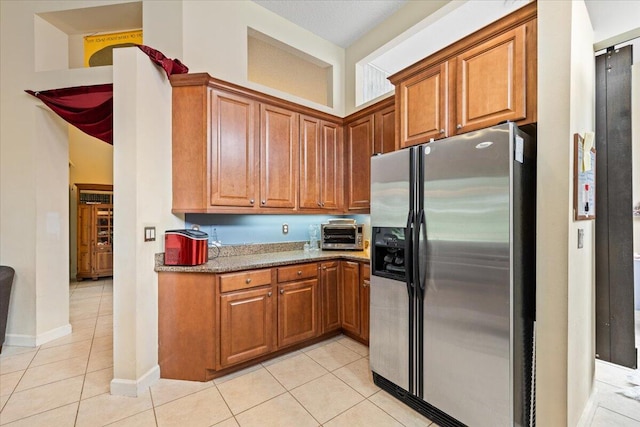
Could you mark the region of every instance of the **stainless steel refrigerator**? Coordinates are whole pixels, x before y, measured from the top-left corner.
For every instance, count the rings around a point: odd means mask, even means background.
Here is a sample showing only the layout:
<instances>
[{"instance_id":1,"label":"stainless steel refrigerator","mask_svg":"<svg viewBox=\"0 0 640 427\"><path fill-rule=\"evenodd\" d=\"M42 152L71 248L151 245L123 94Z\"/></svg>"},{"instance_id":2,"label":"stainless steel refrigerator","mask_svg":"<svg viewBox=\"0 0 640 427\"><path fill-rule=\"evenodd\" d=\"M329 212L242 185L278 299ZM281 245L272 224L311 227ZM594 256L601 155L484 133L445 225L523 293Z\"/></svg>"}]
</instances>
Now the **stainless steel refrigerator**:
<instances>
[{"instance_id":1,"label":"stainless steel refrigerator","mask_svg":"<svg viewBox=\"0 0 640 427\"><path fill-rule=\"evenodd\" d=\"M371 260L370 363L376 385L443 426L526 426L535 424L533 401L535 293L535 213L536 207L535 166L535 141L510 122L497 126L373 157L371 161Z\"/></svg>"}]
</instances>

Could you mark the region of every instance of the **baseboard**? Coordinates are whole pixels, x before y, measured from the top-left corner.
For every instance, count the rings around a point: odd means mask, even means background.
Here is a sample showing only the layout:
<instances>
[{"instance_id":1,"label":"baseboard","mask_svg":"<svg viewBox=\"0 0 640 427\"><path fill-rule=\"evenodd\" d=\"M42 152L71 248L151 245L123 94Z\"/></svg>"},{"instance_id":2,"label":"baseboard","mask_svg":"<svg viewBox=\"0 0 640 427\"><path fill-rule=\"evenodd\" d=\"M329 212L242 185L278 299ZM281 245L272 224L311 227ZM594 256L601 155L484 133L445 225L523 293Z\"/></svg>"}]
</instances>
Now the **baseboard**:
<instances>
[{"instance_id":1,"label":"baseboard","mask_svg":"<svg viewBox=\"0 0 640 427\"><path fill-rule=\"evenodd\" d=\"M130 380L114 378L110 384L110 391L112 395L117 395L131 397L137 397L144 391L160 379L160 369L158 364L153 367L137 380Z\"/></svg>"},{"instance_id":2,"label":"baseboard","mask_svg":"<svg viewBox=\"0 0 640 427\"><path fill-rule=\"evenodd\" d=\"M71 334L72 330L71 323L63 326L56 328L36 336L32 335L14 334L6 334L4 345L10 346L29 347L36 347L67 335Z\"/></svg>"}]
</instances>

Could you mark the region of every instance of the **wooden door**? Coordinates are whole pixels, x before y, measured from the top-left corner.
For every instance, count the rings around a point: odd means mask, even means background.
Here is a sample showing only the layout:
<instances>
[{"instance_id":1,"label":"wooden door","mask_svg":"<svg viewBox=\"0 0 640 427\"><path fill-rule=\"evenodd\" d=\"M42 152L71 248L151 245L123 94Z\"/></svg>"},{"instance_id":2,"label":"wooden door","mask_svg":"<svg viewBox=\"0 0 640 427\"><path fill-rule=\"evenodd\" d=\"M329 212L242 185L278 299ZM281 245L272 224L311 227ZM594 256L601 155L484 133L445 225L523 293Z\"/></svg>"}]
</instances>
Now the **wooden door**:
<instances>
[{"instance_id":1,"label":"wooden door","mask_svg":"<svg viewBox=\"0 0 640 427\"><path fill-rule=\"evenodd\" d=\"M320 154L321 164L320 198L321 208L335 210L343 208L343 196L344 192L343 183L343 157L342 128L333 123L321 122L320 132L321 142L321 150Z\"/></svg>"},{"instance_id":2,"label":"wooden door","mask_svg":"<svg viewBox=\"0 0 640 427\"><path fill-rule=\"evenodd\" d=\"M364 341L369 342L370 307L370 265L362 263L360 266L360 276L361 286L360 290L361 322L361 329L360 336Z\"/></svg>"},{"instance_id":3,"label":"wooden door","mask_svg":"<svg viewBox=\"0 0 640 427\"><path fill-rule=\"evenodd\" d=\"M374 113L375 132L374 133L374 144L373 153L387 153L395 150L395 105L392 105Z\"/></svg>"},{"instance_id":4,"label":"wooden door","mask_svg":"<svg viewBox=\"0 0 640 427\"><path fill-rule=\"evenodd\" d=\"M322 297L321 296L322 329L322 333L324 333L341 328L341 321L339 277L339 261L333 261L320 264L320 282Z\"/></svg>"},{"instance_id":5,"label":"wooden door","mask_svg":"<svg viewBox=\"0 0 640 427\"><path fill-rule=\"evenodd\" d=\"M526 30L524 24L487 41L457 56L456 117L456 133L462 133L494 125L507 120L514 121L526 118Z\"/></svg>"},{"instance_id":6,"label":"wooden door","mask_svg":"<svg viewBox=\"0 0 640 427\"><path fill-rule=\"evenodd\" d=\"M346 200L348 210L368 210L370 206L370 158L372 154L373 142L373 133L374 115L368 115L347 125L347 169L346 173L347 177Z\"/></svg>"},{"instance_id":7,"label":"wooden door","mask_svg":"<svg viewBox=\"0 0 640 427\"><path fill-rule=\"evenodd\" d=\"M211 206L228 206L249 207L256 206L256 185L258 166L257 141L258 105L255 101L239 96L216 90L211 90L211 117L210 128L211 136L209 176Z\"/></svg>"},{"instance_id":8,"label":"wooden door","mask_svg":"<svg viewBox=\"0 0 640 427\"><path fill-rule=\"evenodd\" d=\"M448 100L449 82L449 63L445 62L434 66L417 75L402 82L399 87L400 95L400 144L401 148L423 143L448 136L448 114L449 104Z\"/></svg>"},{"instance_id":9,"label":"wooden door","mask_svg":"<svg viewBox=\"0 0 640 427\"><path fill-rule=\"evenodd\" d=\"M89 277L91 273L92 237L93 233L92 232L92 205L80 204L78 206L77 229L77 278Z\"/></svg>"},{"instance_id":10,"label":"wooden door","mask_svg":"<svg viewBox=\"0 0 640 427\"><path fill-rule=\"evenodd\" d=\"M261 288L224 294L220 295L220 367L226 367L269 353L273 347L273 308L272 287Z\"/></svg>"},{"instance_id":11,"label":"wooden door","mask_svg":"<svg viewBox=\"0 0 640 427\"><path fill-rule=\"evenodd\" d=\"M260 206L272 208L295 208L298 184L298 151L299 147L298 134L299 129L298 114L291 111L261 103L260 111Z\"/></svg>"},{"instance_id":12,"label":"wooden door","mask_svg":"<svg viewBox=\"0 0 640 427\"><path fill-rule=\"evenodd\" d=\"M342 311L341 315L342 319L342 328L359 336L361 331L360 316L360 291L359 268L359 263L350 261L341 261L342 272L341 277L341 291Z\"/></svg>"},{"instance_id":13,"label":"wooden door","mask_svg":"<svg viewBox=\"0 0 640 427\"><path fill-rule=\"evenodd\" d=\"M294 282L286 284L282 284L278 286L278 347L280 348L315 337L319 334L318 321L318 301L317 294L318 283L317 279L312 279L299 282Z\"/></svg>"},{"instance_id":14,"label":"wooden door","mask_svg":"<svg viewBox=\"0 0 640 427\"><path fill-rule=\"evenodd\" d=\"M321 207L321 197L320 193L321 177L320 123L321 120L307 116L300 116L300 177L299 190L300 194L299 204L300 208L307 209L316 209Z\"/></svg>"}]
</instances>

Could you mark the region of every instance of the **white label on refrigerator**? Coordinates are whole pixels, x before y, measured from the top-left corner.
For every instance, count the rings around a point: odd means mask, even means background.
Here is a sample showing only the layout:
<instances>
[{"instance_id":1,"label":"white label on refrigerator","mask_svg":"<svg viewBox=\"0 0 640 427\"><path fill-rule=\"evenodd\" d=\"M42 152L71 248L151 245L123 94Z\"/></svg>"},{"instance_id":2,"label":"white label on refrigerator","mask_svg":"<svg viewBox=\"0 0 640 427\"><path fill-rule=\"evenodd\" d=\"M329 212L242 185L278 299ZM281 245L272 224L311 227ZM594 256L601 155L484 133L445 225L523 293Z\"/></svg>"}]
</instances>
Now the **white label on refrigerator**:
<instances>
[{"instance_id":1,"label":"white label on refrigerator","mask_svg":"<svg viewBox=\"0 0 640 427\"><path fill-rule=\"evenodd\" d=\"M515 141L515 160L521 163L523 163L524 159L524 141L522 137L518 136L516 136Z\"/></svg>"}]
</instances>

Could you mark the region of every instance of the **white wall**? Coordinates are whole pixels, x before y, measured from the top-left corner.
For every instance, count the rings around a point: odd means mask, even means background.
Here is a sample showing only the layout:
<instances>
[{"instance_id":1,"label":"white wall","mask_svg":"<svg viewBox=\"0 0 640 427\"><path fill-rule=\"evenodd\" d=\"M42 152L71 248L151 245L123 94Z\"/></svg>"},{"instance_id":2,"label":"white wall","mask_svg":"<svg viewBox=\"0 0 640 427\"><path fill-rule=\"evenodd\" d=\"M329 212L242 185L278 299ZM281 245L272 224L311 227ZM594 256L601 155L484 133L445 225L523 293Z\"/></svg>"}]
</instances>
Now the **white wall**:
<instances>
[{"instance_id":1,"label":"white wall","mask_svg":"<svg viewBox=\"0 0 640 427\"><path fill-rule=\"evenodd\" d=\"M593 35L583 1L542 1L538 3L538 127L537 290L537 424L547 426L576 425L592 389L595 347L594 340L594 241L592 221L574 223L572 207L572 155L573 133L593 130L594 98L594 82ZM585 247L577 250L577 228L585 228Z\"/></svg>"},{"instance_id":2,"label":"white wall","mask_svg":"<svg viewBox=\"0 0 640 427\"><path fill-rule=\"evenodd\" d=\"M345 111L344 102L344 49L337 46L288 21L272 12L248 0L235 1L231 0L209 1L201 1L185 0L183 4L184 40L184 63L190 67L190 72L207 72L212 76L339 116L343 116ZM275 39L317 58L333 66L333 107L328 107L249 81L247 75L247 32L248 26Z\"/></svg>"},{"instance_id":3,"label":"white wall","mask_svg":"<svg viewBox=\"0 0 640 427\"><path fill-rule=\"evenodd\" d=\"M568 281L568 307L567 396L567 424L571 426L576 425L590 396L593 386L595 366L595 221L573 221L573 212L570 208L569 227L568 258L569 262ZM573 134L595 130L595 58L593 50L593 30L584 1L576 1L572 3L570 93L570 146L573 147ZM577 248L578 229L584 229L584 246L581 250ZM573 188L571 184L569 197L572 208ZM571 149L571 167L575 160Z\"/></svg>"},{"instance_id":4,"label":"white wall","mask_svg":"<svg viewBox=\"0 0 640 427\"><path fill-rule=\"evenodd\" d=\"M35 13L107 4L114 1L70 1L50 2L28 1L18 2L1 1L0 6L0 61L2 68L0 75L0 190L0 264L13 266L17 271L12 293L7 330L7 344L36 345L68 332L69 317L68 304L69 263L68 244L68 147L65 127L63 131L58 120L42 110L38 100L24 93L24 89L41 90L88 84L111 82L111 68L49 71L36 72L35 33Z\"/></svg>"}]
</instances>

